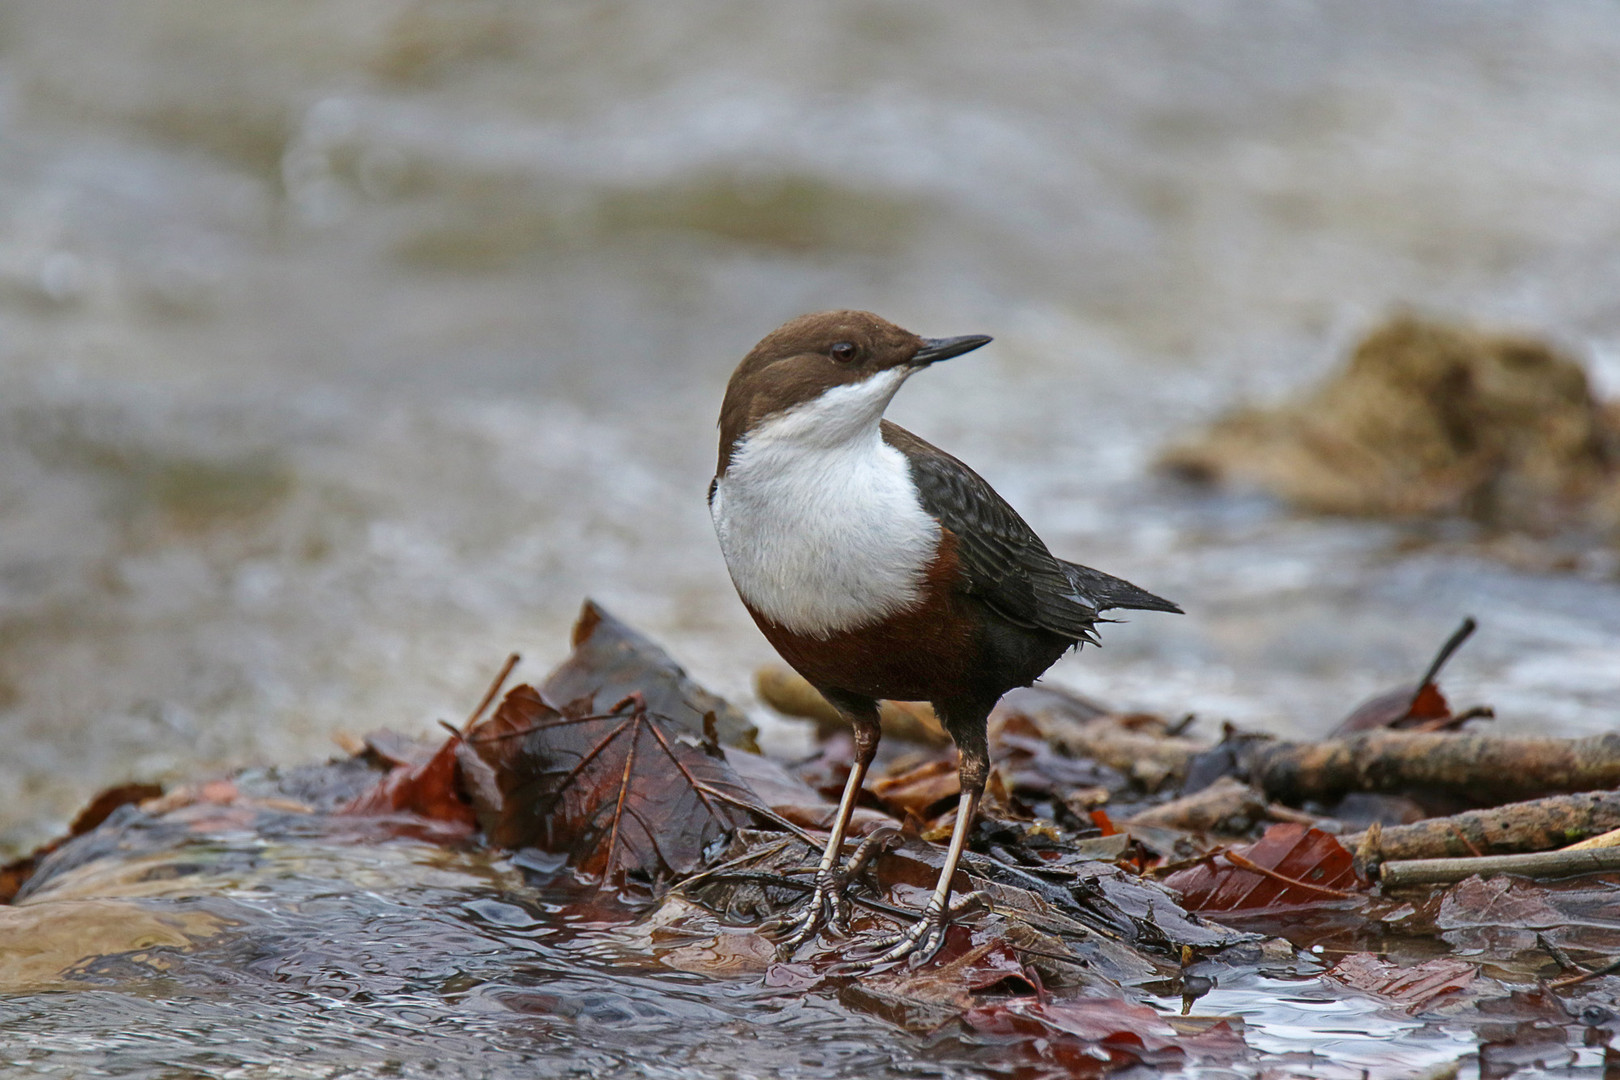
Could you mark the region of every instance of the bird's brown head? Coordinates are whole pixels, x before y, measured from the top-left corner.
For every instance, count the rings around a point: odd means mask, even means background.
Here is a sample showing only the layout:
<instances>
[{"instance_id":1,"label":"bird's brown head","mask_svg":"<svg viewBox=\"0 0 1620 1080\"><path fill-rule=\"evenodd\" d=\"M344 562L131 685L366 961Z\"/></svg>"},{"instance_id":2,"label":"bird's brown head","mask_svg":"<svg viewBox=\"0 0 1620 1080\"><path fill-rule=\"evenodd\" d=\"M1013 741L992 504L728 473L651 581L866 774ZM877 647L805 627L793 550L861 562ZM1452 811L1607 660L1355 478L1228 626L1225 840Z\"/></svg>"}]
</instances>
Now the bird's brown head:
<instances>
[{"instance_id":1,"label":"bird's brown head","mask_svg":"<svg viewBox=\"0 0 1620 1080\"><path fill-rule=\"evenodd\" d=\"M922 338L868 311L836 310L804 315L791 320L766 336L748 354L731 376L721 411L719 471L724 473L737 442L767 419L797 411L803 412L806 425L834 433L840 424L874 424L905 377L929 364L976 349L992 339L981 334L939 339Z\"/></svg>"}]
</instances>

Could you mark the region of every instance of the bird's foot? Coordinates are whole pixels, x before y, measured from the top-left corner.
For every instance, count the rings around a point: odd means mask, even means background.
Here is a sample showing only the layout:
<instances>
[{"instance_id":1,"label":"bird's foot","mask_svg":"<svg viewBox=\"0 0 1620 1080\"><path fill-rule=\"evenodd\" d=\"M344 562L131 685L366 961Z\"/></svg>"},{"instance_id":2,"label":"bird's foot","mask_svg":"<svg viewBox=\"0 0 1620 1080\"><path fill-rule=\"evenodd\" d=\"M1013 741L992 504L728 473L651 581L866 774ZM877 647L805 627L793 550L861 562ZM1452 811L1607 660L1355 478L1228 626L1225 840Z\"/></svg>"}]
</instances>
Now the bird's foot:
<instances>
[{"instance_id":1,"label":"bird's foot","mask_svg":"<svg viewBox=\"0 0 1620 1080\"><path fill-rule=\"evenodd\" d=\"M852 909L845 892L876 856L894 845L900 838L899 830L881 828L863 840L842 870L835 868L818 870L812 895L788 928L788 934L779 945L782 951L790 953L812 938L824 927L829 926L840 935L848 933Z\"/></svg>"},{"instance_id":2,"label":"bird's foot","mask_svg":"<svg viewBox=\"0 0 1620 1080\"><path fill-rule=\"evenodd\" d=\"M948 907L933 900L924 908L918 921L902 932L879 939L872 946L884 950L876 956L850 963L847 968L852 971L863 971L908 958L913 967L926 963L935 956L943 945L947 931L952 919L986 903L985 893L975 891L959 898L956 902Z\"/></svg>"},{"instance_id":3,"label":"bird's foot","mask_svg":"<svg viewBox=\"0 0 1620 1080\"><path fill-rule=\"evenodd\" d=\"M789 934L779 943L779 950L784 954L789 954L814 937L825 925L841 932L848 922L848 900L843 896L844 876L837 871L817 872L813 894L787 928Z\"/></svg>"}]
</instances>

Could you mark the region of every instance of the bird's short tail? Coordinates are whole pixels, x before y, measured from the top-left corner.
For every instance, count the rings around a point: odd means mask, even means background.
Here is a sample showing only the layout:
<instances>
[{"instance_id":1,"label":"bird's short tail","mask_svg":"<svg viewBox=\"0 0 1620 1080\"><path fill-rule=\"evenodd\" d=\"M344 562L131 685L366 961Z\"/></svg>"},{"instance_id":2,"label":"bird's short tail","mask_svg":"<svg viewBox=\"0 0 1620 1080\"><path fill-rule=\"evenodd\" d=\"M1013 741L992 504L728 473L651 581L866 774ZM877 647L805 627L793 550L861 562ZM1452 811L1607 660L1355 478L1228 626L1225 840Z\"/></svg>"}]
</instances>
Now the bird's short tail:
<instances>
[{"instance_id":1,"label":"bird's short tail","mask_svg":"<svg viewBox=\"0 0 1620 1080\"><path fill-rule=\"evenodd\" d=\"M1078 564L1061 562L1061 566L1072 585L1081 596L1090 600L1096 611L1115 609L1154 610L1175 613L1184 613L1178 605L1146 591L1124 580Z\"/></svg>"}]
</instances>

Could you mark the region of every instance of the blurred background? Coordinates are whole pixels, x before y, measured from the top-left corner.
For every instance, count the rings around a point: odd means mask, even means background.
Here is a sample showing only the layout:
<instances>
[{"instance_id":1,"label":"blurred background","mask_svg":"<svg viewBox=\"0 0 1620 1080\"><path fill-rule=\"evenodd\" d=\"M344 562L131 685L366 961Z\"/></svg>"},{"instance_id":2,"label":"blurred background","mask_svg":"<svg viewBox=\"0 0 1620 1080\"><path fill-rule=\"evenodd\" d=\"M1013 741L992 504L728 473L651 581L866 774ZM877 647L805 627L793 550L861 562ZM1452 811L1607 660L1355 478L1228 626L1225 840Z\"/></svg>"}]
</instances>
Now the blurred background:
<instances>
[{"instance_id":1,"label":"blurred background","mask_svg":"<svg viewBox=\"0 0 1620 1080\"><path fill-rule=\"evenodd\" d=\"M531 3L520 0L4 0L0 19L0 855L44 839L105 784L325 756L335 731L419 730L466 713L509 650L536 676L565 653L567 627L587 594L664 643L703 683L749 707L752 669L774 657L732 594L703 506L724 379L755 340L792 314L837 305L872 309L924 335L993 333L995 345L912 381L890 415L975 464L1063 555L1127 577L1186 606L1185 618L1138 614L1050 678L1116 704L1273 730L1316 735L1367 694L1415 676L1464 613L1483 622L1446 681L1454 702L1495 704L1500 731L1602 730L1620 715L1620 599L1612 551L1591 551L1552 574L1470 554L1447 529L1296 516L1264 498L1188 490L1152 471L1159 449L1238 403L1271 399L1321 378L1368 328L1403 306L1545 334L1583 360L1599 393L1620 395L1620 13L1610 4L953 3L837 0L816 5Z\"/></svg>"}]
</instances>

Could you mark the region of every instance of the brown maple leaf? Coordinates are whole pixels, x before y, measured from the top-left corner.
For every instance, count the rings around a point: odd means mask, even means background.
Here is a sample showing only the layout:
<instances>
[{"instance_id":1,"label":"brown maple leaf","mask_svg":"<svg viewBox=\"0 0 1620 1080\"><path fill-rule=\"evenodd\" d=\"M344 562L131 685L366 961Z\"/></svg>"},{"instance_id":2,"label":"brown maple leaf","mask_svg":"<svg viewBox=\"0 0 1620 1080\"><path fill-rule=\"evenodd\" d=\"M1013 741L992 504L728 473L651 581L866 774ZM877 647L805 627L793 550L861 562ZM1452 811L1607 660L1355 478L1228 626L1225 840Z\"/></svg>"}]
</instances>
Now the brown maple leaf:
<instances>
[{"instance_id":1,"label":"brown maple leaf","mask_svg":"<svg viewBox=\"0 0 1620 1080\"><path fill-rule=\"evenodd\" d=\"M693 872L713 847L736 829L770 814L724 759L714 742L701 740L649 711L638 694L601 713L580 702L556 708L531 686L519 686L508 695L493 718L470 731L459 749L459 761L479 819L490 842L509 848L536 848L565 855L578 872L617 886L629 875L659 881Z\"/></svg>"},{"instance_id":2,"label":"brown maple leaf","mask_svg":"<svg viewBox=\"0 0 1620 1080\"><path fill-rule=\"evenodd\" d=\"M661 647L588 599L584 604L572 632L573 651L568 658L548 675L539 690L544 699L569 712L575 707L597 713L638 693L648 711L677 728L701 735L707 722L713 726L721 743L757 752L756 729L737 708L700 686Z\"/></svg>"}]
</instances>

